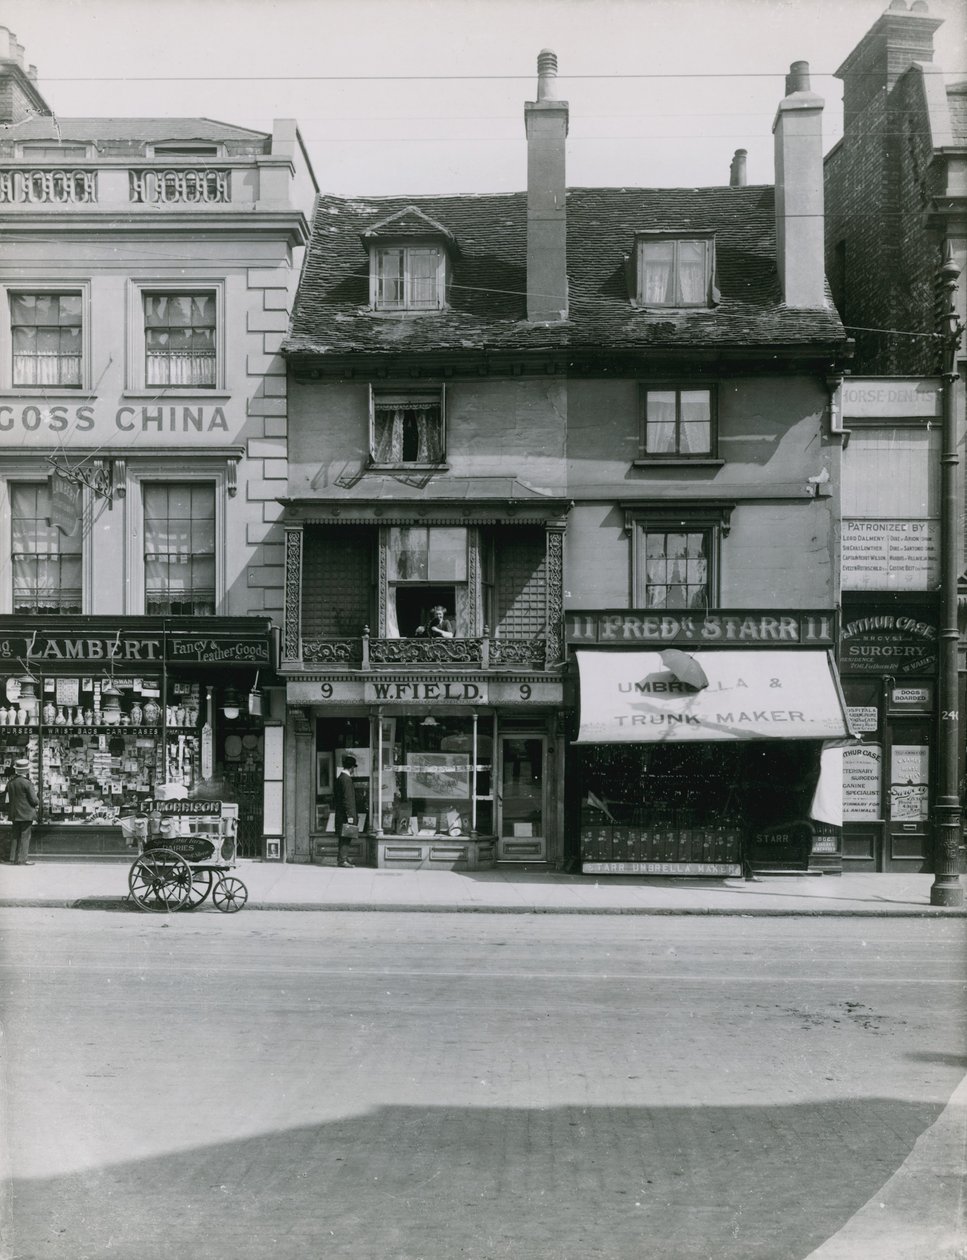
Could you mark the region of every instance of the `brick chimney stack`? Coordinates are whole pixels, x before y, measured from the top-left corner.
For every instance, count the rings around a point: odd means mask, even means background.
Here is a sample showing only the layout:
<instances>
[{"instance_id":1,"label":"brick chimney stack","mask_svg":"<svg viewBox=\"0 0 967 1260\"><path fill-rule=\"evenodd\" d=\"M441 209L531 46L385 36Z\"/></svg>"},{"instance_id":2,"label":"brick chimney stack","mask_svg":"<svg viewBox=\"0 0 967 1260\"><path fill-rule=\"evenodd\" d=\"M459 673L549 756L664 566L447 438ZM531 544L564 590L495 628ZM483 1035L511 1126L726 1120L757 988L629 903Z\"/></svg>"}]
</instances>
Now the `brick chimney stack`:
<instances>
[{"instance_id":1,"label":"brick chimney stack","mask_svg":"<svg viewBox=\"0 0 967 1260\"><path fill-rule=\"evenodd\" d=\"M913 0L908 10L905 0L891 0L889 7L873 25L835 73L844 82L844 127L848 129L863 111L886 91L890 91L898 79L915 61L928 62L933 60L933 33L944 21L930 16L925 0Z\"/></svg>"},{"instance_id":2,"label":"brick chimney stack","mask_svg":"<svg viewBox=\"0 0 967 1260\"><path fill-rule=\"evenodd\" d=\"M40 115L49 116L52 112L36 85L37 74L36 66L24 66L24 48L8 28L0 26L0 125L20 122L27 118Z\"/></svg>"},{"instance_id":3,"label":"brick chimney stack","mask_svg":"<svg viewBox=\"0 0 967 1260\"><path fill-rule=\"evenodd\" d=\"M784 302L794 308L820 308L826 305L824 259L824 174L822 144L822 123L823 99L811 91L808 62L799 61L792 64L786 79L786 96L779 104L773 128L775 153L775 198L777 262Z\"/></svg>"},{"instance_id":4,"label":"brick chimney stack","mask_svg":"<svg viewBox=\"0 0 967 1260\"><path fill-rule=\"evenodd\" d=\"M568 129L568 104L556 99L557 57L552 51L545 49L538 55L538 79L537 102L525 102L525 126L527 141L527 319L532 322L559 322L568 318L566 234L565 142Z\"/></svg>"}]
</instances>

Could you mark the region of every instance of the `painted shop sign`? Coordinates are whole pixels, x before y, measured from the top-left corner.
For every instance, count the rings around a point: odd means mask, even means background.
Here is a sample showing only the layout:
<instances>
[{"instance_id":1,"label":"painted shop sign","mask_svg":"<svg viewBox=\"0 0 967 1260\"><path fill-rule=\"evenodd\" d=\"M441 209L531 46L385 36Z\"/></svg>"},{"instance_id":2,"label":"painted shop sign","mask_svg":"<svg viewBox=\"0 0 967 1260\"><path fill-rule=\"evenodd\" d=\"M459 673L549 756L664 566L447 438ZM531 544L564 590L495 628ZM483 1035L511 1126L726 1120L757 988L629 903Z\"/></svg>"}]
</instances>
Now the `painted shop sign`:
<instances>
[{"instance_id":1,"label":"painted shop sign","mask_svg":"<svg viewBox=\"0 0 967 1260\"><path fill-rule=\"evenodd\" d=\"M843 673L865 673L899 675L930 674L936 669L938 642L938 629L935 623L924 619L919 613L908 614L883 611L845 621L840 636L840 668Z\"/></svg>"},{"instance_id":2,"label":"painted shop sign","mask_svg":"<svg viewBox=\"0 0 967 1260\"><path fill-rule=\"evenodd\" d=\"M115 407L92 404L71 405L24 401L0 404L0 434L15 434L18 445L49 445L51 441L69 437L72 441L110 442L119 437L145 437L160 445L167 440L180 445L203 439L227 439L237 434L244 419L222 405L164 404L150 402L143 405L127 404Z\"/></svg>"},{"instance_id":3,"label":"painted shop sign","mask_svg":"<svg viewBox=\"0 0 967 1260\"><path fill-rule=\"evenodd\" d=\"M743 610L688 613L659 613L652 610L578 610L565 613L565 630L568 643L578 645L597 643L614 645L652 643L667 645L680 643L735 646L789 645L832 646L835 633L835 613L831 611L803 611Z\"/></svg>"},{"instance_id":4,"label":"painted shop sign","mask_svg":"<svg viewBox=\"0 0 967 1260\"><path fill-rule=\"evenodd\" d=\"M878 419L893 418L938 417L941 413L941 388L936 380L916 378L904 379L858 379L850 378L844 381L841 390L843 419L859 418Z\"/></svg>"},{"instance_id":5,"label":"painted shop sign","mask_svg":"<svg viewBox=\"0 0 967 1260\"><path fill-rule=\"evenodd\" d=\"M627 874L738 877L742 874L742 867L737 863L669 862L625 861L583 861L582 872L586 874Z\"/></svg>"},{"instance_id":6,"label":"painted shop sign","mask_svg":"<svg viewBox=\"0 0 967 1260\"><path fill-rule=\"evenodd\" d=\"M290 679L287 683L287 702L292 705L308 704L413 703L413 698L406 685L402 685L405 693L397 698L395 682L332 679L321 681ZM456 688L465 686L465 681L450 679L448 694L444 682L442 693L434 702L443 702L500 705L560 705L563 701L563 687L560 681L535 680L529 681L490 679L485 682L475 681L471 686L482 691L480 697L466 698ZM440 686L441 680L434 678L433 683Z\"/></svg>"},{"instance_id":7,"label":"painted shop sign","mask_svg":"<svg viewBox=\"0 0 967 1260\"><path fill-rule=\"evenodd\" d=\"M865 520L844 518L842 525L841 550L841 575L843 590L928 590L939 581L939 522L928 520Z\"/></svg>"},{"instance_id":8,"label":"painted shop sign","mask_svg":"<svg viewBox=\"0 0 967 1260\"><path fill-rule=\"evenodd\" d=\"M31 636L18 636L0 639L0 662L21 659L33 662L62 663L161 664L165 662L185 664L242 664L265 665L269 664L269 647L267 639L261 636L235 636L222 639L210 636L167 637L161 634L149 636L128 636L124 634L109 636L62 636L37 633Z\"/></svg>"},{"instance_id":9,"label":"painted shop sign","mask_svg":"<svg viewBox=\"0 0 967 1260\"><path fill-rule=\"evenodd\" d=\"M218 638L200 635L182 638L171 635L167 641L169 661L183 663L244 663L264 665L269 664L269 646L265 637L254 636L248 637Z\"/></svg>"},{"instance_id":10,"label":"painted shop sign","mask_svg":"<svg viewBox=\"0 0 967 1260\"><path fill-rule=\"evenodd\" d=\"M842 753L843 771L843 817L845 822L878 820L880 813L882 750L880 744L864 744L845 748Z\"/></svg>"},{"instance_id":11,"label":"painted shop sign","mask_svg":"<svg viewBox=\"0 0 967 1260\"><path fill-rule=\"evenodd\" d=\"M474 681L452 678L429 677L422 679L411 679L365 680L363 686L364 700L369 703L419 703L471 705L488 703L488 684L484 681Z\"/></svg>"}]
</instances>

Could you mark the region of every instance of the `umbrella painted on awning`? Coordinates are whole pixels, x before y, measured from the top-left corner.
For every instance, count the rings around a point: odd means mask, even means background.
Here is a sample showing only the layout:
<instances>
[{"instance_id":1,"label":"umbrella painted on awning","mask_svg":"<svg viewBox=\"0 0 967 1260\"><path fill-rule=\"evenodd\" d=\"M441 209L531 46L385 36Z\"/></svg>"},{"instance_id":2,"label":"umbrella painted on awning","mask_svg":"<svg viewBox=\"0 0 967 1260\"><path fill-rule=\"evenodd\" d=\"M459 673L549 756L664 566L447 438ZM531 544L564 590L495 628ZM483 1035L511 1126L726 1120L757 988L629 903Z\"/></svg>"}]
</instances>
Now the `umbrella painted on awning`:
<instances>
[{"instance_id":1,"label":"umbrella painted on awning","mask_svg":"<svg viewBox=\"0 0 967 1260\"><path fill-rule=\"evenodd\" d=\"M692 656L685 652L678 649L665 649L659 653L662 663L675 677L679 681L700 690L706 688L709 684L708 677L699 662Z\"/></svg>"}]
</instances>

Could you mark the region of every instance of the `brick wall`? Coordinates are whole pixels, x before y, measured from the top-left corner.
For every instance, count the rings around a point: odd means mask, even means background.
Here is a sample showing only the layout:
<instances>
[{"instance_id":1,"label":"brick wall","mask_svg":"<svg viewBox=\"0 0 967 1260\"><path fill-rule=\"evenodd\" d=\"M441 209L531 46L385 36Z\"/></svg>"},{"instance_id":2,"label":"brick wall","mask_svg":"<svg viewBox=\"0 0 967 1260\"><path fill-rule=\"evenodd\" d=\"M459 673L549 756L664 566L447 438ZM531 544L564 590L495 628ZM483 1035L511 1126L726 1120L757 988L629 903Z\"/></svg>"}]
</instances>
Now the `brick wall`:
<instances>
[{"instance_id":1,"label":"brick wall","mask_svg":"<svg viewBox=\"0 0 967 1260\"><path fill-rule=\"evenodd\" d=\"M844 139L827 158L825 172L826 210L826 264L842 317L857 346L852 372L873 375L929 373L937 369L936 346L930 337L897 335L935 332L936 273L940 258L939 237L923 226L924 197L930 155L927 120L919 73L912 71L902 76L889 94L884 86L853 91Z\"/></svg>"}]
</instances>

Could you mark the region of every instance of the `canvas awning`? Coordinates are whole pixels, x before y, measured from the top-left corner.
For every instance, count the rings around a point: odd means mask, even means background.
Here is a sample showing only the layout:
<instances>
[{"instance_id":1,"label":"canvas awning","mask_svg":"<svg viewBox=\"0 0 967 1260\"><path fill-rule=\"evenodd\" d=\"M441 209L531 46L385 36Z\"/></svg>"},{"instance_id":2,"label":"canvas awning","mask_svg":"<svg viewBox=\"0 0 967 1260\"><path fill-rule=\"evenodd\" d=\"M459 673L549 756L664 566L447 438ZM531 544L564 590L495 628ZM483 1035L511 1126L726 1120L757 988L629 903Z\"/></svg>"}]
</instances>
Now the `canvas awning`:
<instances>
[{"instance_id":1,"label":"canvas awning","mask_svg":"<svg viewBox=\"0 0 967 1260\"><path fill-rule=\"evenodd\" d=\"M660 653L591 650L577 651L580 692L580 726L576 743L609 743L771 740L776 739L837 739L850 734L838 680L828 653L817 650L773 650L748 648L740 651L700 650L690 653L708 679L707 687L698 688L681 680L663 661Z\"/></svg>"}]
</instances>

